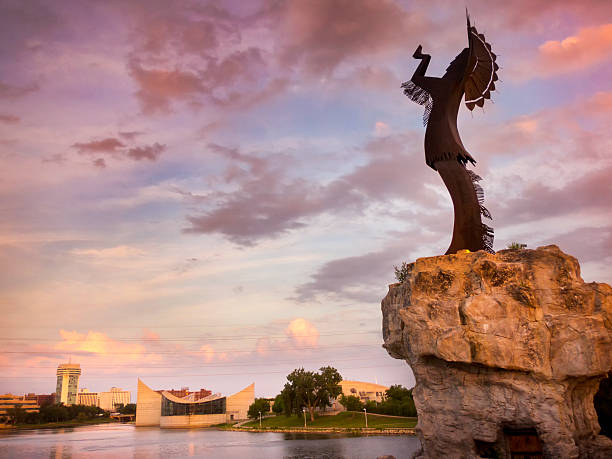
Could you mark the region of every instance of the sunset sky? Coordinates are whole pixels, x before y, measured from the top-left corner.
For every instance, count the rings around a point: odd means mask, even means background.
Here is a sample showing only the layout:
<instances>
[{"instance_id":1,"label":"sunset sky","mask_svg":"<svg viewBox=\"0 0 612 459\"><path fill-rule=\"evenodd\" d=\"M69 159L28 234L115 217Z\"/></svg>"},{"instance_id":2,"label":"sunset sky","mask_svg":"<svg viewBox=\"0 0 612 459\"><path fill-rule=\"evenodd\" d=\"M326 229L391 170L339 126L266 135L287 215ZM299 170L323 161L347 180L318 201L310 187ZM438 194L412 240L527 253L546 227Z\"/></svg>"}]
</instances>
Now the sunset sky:
<instances>
[{"instance_id":1,"label":"sunset sky","mask_svg":"<svg viewBox=\"0 0 612 459\"><path fill-rule=\"evenodd\" d=\"M431 1L353 0L269 1L69 1L0 0L0 393L55 392L55 367L71 359L82 366L81 386L97 392L116 386L135 391L138 376L151 388L206 388L229 395L255 381L256 396L276 396L292 369L334 365L345 379L413 386L411 369L382 350L380 301L394 280L393 265L445 252L452 232L452 206L441 179L424 161L422 108L403 95L399 85L410 78L418 62L411 57L418 44L433 56L428 75L441 76L449 62L467 45L464 5L498 56L500 82L484 110L460 108L459 129L465 146L476 160L495 230L496 251L517 240L533 248L554 243L580 260L584 281L612 282L612 1Z\"/></svg>"}]
</instances>

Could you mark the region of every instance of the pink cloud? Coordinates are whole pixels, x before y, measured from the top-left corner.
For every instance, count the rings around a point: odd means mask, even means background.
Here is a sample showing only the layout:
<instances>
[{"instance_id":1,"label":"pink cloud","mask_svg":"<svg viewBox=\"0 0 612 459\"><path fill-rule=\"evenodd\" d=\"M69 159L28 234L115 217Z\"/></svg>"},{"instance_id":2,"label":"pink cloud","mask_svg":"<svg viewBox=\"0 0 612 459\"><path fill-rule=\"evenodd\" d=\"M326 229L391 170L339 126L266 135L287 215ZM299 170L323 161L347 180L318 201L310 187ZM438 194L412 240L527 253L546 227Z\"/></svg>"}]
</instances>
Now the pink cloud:
<instances>
[{"instance_id":1,"label":"pink cloud","mask_svg":"<svg viewBox=\"0 0 612 459\"><path fill-rule=\"evenodd\" d=\"M146 160L153 161L157 160L161 154L165 151L167 145L156 143L149 145L130 147L113 137L109 137L101 140L93 140L88 142L76 143L71 146L79 151L79 153L95 155L108 154L115 158L126 157L136 161ZM107 166L105 158L98 158L93 161L93 166L104 169ZM130 139L137 135L123 136Z\"/></svg>"},{"instance_id":2,"label":"pink cloud","mask_svg":"<svg viewBox=\"0 0 612 459\"><path fill-rule=\"evenodd\" d=\"M144 114L150 114L158 112L166 113L170 111L170 104L172 100L184 100L197 101L197 96L205 91L200 75L190 71L182 71L178 69L169 70L149 69L145 69L137 60L131 60L129 66L130 74L135 80L140 88L136 94L137 97L141 103Z\"/></svg>"},{"instance_id":3,"label":"pink cloud","mask_svg":"<svg viewBox=\"0 0 612 459\"><path fill-rule=\"evenodd\" d=\"M145 133L138 131L124 131L118 133L120 137L124 138L128 141L132 141L136 139L139 136L143 135Z\"/></svg>"},{"instance_id":4,"label":"pink cloud","mask_svg":"<svg viewBox=\"0 0 612 459\"><path fill-rule=\"evenodd\" d=\"M54 346L55 350L65 353L87 353L100 356L105 356L112 355L114 360L121 361L139 361L146 350L145 347L139 344L122 342L111 338L103 332L90 331L86 334L75 331L60 330L61 341Z\"/></svg>"},{"instance_id":5,"label":"pink cloud","mask_svg":"<svg viewBox=\"0 0 612 459\"><path fill-rule=\"evenodd\" d=\"M320 333L315 326L304 318L296 318L291 321L286 328L285 333L297 346L317 347Z\"/></svg>"},{"instance_id":6,"label":"pink cloud","mask_svg":"<svg viewBox=\"0 0 612 459\"><path fill-rule=\"evenodd\" d=\"M8 124L16 124L20 122L22 120L18 117L12 115L0 114L0 122Z\"/></svg>"},{"instance_id":7,"label":"pink cloud","mask_svg":"<svg viewBox=\"0 0 612 459\"><path fill-rule=\"evenodd\" d=\"M88 142L82 143L76 143L71 146L76 149L80 152L78 153L87 154L112 153L116 152L126 146L115 138L106 138L102 140L96 140Z\"/></svg>"},{"instance_id":8,"label":"pink cloud","mask_svg":"<svg viewBox=\"0 0 612 459\"><path fill-rule=\"evenodd\" d=\"M39 88L37 84L33 84L25 86L21 86L13 85L0 81L0 98L9 99L17 99L25 96L33 92L37 92Z\"/></svg>"},{"instance_id":9,"label":"pink cloud","mask_svg":"<svg viewBox=\"0 0 612 459\"><path fill-rule=\"evenodd\" d=\"M562 40L549 40L539 46L539 61L534 69L541 76L547 76L581 70L609 60L612 56L612 22L604 25L583 28L579 30L577 34L569 36Z\"/></svg>"},{"instance_id":10,"label":"pink cloud","mask_svg":"<svg viewBox=\"0 0 612 459\"><path fill-rule=\"evenodd\" d=\"M127 152L127 156L135 160L141 160L146 159L151 161L155 161L161 154L166 148L166 146L158 143L149 146L130 148Z\"/></svg>"},{"instance_id":11,"label":"pink cloud","mask_svg":"<svg viewBox=\"0 0 612 459\"><path fill-rule=\"evenodd\" d=\"M291 65L302 62L307 70L314 74L328 74L341 62L352 57L382 53L403 47L406 31L420 26L408 13L393 1L383 0L313 0L305 2L287 2L281 4L280 19L277 20L283 37L280 43L283 49L280 55L283 63Z\"/></svg>"}]
</instances>

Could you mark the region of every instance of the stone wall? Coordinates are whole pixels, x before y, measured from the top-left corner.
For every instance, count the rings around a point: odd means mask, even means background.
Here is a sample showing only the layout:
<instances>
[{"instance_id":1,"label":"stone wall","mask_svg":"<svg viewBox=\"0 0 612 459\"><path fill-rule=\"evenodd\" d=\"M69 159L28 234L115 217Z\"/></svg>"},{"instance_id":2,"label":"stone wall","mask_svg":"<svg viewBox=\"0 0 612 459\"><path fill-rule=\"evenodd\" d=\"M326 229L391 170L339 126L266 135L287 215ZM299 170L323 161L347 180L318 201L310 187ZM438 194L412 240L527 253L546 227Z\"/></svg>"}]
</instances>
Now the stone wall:
<instances>
[{"instance_id":1,"label":"stone wall","mask_svg":"<svg viewBox=\"0 0 612 459\"><path fill-rule=\"evenodd\" d=\"M415 374L416 384L413 394L419 417L417 429L423 448L422 457L509 457L510 451L519 443L524 448L541 449L545 458L612 457L612 441L600 435L593 399L601 381L612 368L612 289L608 284L582 282L578 261L552 245L532 250L503 250L494 255L483 252L457 254L419 259L410 265L408 278L402 284L393 284L382 303L384 346L392 357L406 360Z\"/></svg>"}]
</instances>

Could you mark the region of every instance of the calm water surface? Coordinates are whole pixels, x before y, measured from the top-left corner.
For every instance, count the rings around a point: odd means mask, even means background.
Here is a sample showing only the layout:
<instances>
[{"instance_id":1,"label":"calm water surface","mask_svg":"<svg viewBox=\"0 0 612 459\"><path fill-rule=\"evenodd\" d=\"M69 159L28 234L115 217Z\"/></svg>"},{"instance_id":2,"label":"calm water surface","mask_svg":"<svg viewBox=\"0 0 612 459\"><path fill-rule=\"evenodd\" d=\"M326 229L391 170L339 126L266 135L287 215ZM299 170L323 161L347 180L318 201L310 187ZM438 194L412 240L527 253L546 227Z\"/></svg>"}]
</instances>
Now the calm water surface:
<instances>
[{"instance_id":1,"label":"calm water surface","mask_svg":"<svg viewBox=\"0 0 612 459\"><path fill-rule=\"evenodd\" d=\"M136 427L126 424L109 424L74 428L52 429L12 432L0 432L0 458L144 458L208 457L213 458L373 458L384 455L392 455L398 459L407 457L419 447L418 438L411 436L383 436L355 437L338 435L304 434L258 433L206 430L173 430Z\"/></svg>"}]
</instances>

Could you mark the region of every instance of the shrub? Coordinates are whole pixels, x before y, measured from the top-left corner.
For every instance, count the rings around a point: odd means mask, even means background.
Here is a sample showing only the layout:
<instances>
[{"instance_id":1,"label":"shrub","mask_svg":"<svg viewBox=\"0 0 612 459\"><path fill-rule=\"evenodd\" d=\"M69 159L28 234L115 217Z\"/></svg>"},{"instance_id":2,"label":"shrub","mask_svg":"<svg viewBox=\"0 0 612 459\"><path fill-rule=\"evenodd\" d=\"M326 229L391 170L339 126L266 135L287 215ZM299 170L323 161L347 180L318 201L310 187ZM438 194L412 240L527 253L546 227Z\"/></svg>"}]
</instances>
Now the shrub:
<instances>
[{"instance_id":1,"label":"shrub","mask_svg":"<svg viewBox=\"0 0 612 459\"><path fill-rule=\"evenodd\" d=\"M407 278L410 272L410 265L403 261L400 267L394 266L395 276L397 280L401 283L403 283Z\"/></svg>"},{"instance_id":2,"label":"shrub","mask_svg":"<svg viewBox=\"0 0 612 459\"><path fill-rule=\"evenodd\" d=\"M353 395L347 396L341 395L339 402L344 406L347 411L360 411L363 409L363 405L359 398Z\"/></svg>"}]
</instances>

